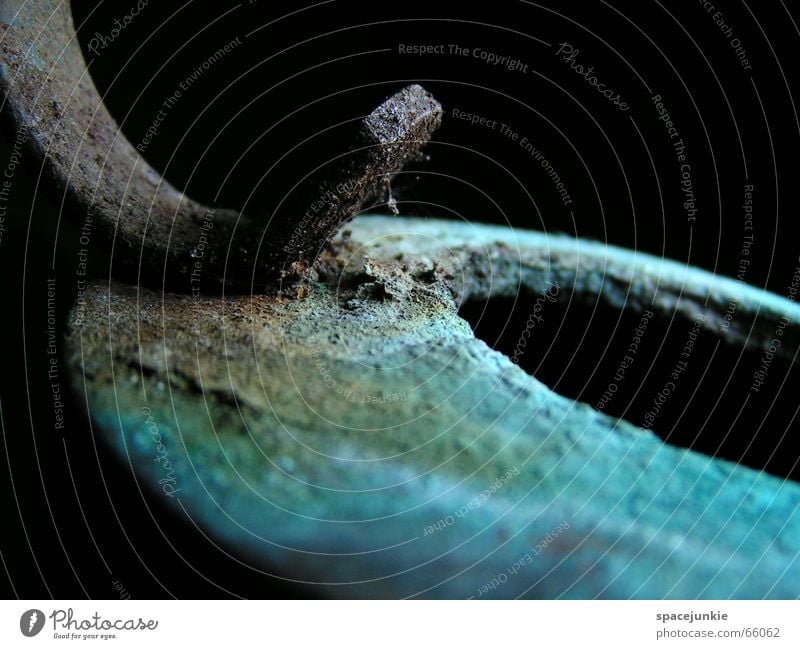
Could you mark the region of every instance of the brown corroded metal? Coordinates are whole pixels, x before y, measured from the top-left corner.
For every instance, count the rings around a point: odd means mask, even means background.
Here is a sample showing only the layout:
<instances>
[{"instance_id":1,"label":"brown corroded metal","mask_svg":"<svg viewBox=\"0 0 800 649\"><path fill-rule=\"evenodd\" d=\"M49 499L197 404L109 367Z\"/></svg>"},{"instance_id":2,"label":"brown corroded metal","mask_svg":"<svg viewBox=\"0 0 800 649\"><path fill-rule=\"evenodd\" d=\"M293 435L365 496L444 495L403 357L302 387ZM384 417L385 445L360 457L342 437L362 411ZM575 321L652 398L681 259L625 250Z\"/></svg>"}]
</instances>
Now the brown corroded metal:
<instances>
[{"instance_id":1,"label":"brown corroded metal","mask_svg":"<svg viewBox=\"0 0 800 649\"><path fill-rule=\"evenodd\" d=\"M176 189L145 161L120 130L99 96L81 53L68 2L51 3L10 0L0 5L0 87L5 115L35 161L42 164L48 184L84 225L88 216L97 235L114 244L116 267L138 267L140 278L161 282L164 275L172 285L181 288L175 278L196 276L263 289L265 283L301 281L333 231L379 192L391 174L416 154L440 123L441 107L424 89L414 84L391 97L352 128L352 145L347 153L334 156L332 164L300 182L294 193L302 199L261 218L203 205ZM198 254L198 242L202 242L202 262ZM213 237L203 236L212 227Z\"/></svg>"},{"instance_id":2,"label":"brown corroded metal","mask_svg":"<svg viewBox=\"0 0 800 649\"><path fill-rule=\"evenodd\" d=\"M475 337L456 309L462 300L531 295L558 281L560 301L600 299L620 309L644 306L687 329L698 313L706 313L704 327L757 355L766 341L749 335L744 321L757 314L766 330L785 316L800 321L800 307L779 297L679 264L572 238L443 221L359 216L322 256L304 299L287 300L265 294L224 299L160 293L105 282L92 287L67 336L73 383L90 410L97 429L142 481L192 523L256 568L313 585L322 594L349 597L713 597L797 597L800 593L800 486L758 471L662 443L655 434L558 395ZM724 335L720 318L733 295L740 299L743 312L732 333ZM785 333L796 350L796 327Z\"/></svg>"}]
</instances>

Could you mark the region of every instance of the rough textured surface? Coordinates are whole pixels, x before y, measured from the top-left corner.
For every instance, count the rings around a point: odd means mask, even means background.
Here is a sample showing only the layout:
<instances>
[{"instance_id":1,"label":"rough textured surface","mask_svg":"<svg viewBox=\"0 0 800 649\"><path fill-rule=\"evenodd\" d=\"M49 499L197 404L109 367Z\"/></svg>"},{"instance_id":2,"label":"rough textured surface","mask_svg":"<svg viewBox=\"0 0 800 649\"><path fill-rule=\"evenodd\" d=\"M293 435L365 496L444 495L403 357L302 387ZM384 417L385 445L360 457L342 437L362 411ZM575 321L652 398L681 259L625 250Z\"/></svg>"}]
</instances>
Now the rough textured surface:
<instances>
[{"instance_id":1,"label":"rough textured surface","mask_svg":"<svg viewBox=\"0 0 800 649\"><path fill-rule=\"evenodd\" d=\"M688 320L707 308L706 326L716 330L728 295L741 297L738 322L759 313L759 326L732 325L730 337L754 352L763 347L765 332L784 314L800 322L800 309L788 301L676 264L583 241L492 227L440 222L366 217L357 219L320 260L304 299L288 300L262 295L217 299L156 293L117 284L93 286L81 325L71 326L67 341L75 388L84 392L97 430L148 485L240 556L262 568L317 585L320 593L333 596L438 597L800 597L800 485L662 443L655 435L558 396L472 335L469 325L457 316L457 304L467 296L517 295L521 287L538 291L557 278L563 299L603 299L619 308L650 308ZM797 341L797 328L788 329L785 343Z\"/></svg>"},{"instance_id":2,"label":"rough textured surface","mask_svg":"<svg viewBox=\"0 0 800 649\"><path fill-rule=\"evenodd\" d=\"M114 245L117 271L125 270L158 287L168 278L173 289L190 292L186 279L195 275L212 284L224 281L230 285L256 286L260 292L266 284L292 284L303 278L333 232L386 186L388 177L416 155L440 123L441 107L421 86L411 85L388 99L364 119L347 127L352 136L351 149L336 156L330 166L300 181L294 193L302 202L291 201L267 215L246 215L197 203L167 182L139 154L118 127L95 88L81 52L73 24L69 2L49 3L9 0L0 4L0 89L4 118L28 152L28 162L42 165L48 188L54 191L57 204L65 203L81 228ZM198 255L199 241L203 243L202 263Z\"/></svg>"}]
</instances>

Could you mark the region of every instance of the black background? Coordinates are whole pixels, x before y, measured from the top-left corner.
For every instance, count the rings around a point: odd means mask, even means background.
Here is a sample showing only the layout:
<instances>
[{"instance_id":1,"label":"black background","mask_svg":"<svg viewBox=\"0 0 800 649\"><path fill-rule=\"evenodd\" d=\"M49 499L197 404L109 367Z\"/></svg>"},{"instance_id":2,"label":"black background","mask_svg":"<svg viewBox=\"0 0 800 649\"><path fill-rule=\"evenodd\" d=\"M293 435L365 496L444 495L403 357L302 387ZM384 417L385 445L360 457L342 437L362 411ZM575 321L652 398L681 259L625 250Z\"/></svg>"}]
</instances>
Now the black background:
<instances>
[{"instance_id":1,"label":"black background","mask_svg":"<svg viewBox=\"0 0 800 649\"><path fill-rule=\"evenodd\" d=\"M167 96L220 47L238 37L242 43L201 75L167 116L145 153L146 159L187 194L214 204L265 213L307 171L340 151L336 125L358 118L409 82L420 82L444 104L445 120L428 150L431 159L406 173L398 194L402 214L498 223L607 241L735 276L744 232L741 206L746 182L755 185L755 240L747 282L785 294L800 254L795 224L800 192L798 98L800 3L720 0L716 3L746 51L753 70L744 70L728 40L699 1L681 0L626 2L491 2L472 7L450 2L355 3L338 0L313 7L227 1L151 2L98 56L87 49L95 32L106 34L135 2L73 1L74 16L95 83L128 139L140 143ZM3 521L0 543L9 596L115 598L114 579L133 597L303 596L307 590L271 579L225 556L197 531L175 521L157 499L139 492L128 468L118 463L95 439L79 401L69 403L67 432L53 431L44 350L47 277L58 276L60 318L70 306L78 233L36 187L36 166L15 172L14 200L0 244L3 285L3 461L0 473ZM741 399L735 384L720 392L718 379L738 370L748 381L753 372L724 350L694 394L686 390L680 410L664 416L662 437L682 415L687 437L669 440L739 460L746 444L720 448L718 435L694 440L714 403L708 427L728 431L727 405ZM586 312L566 312L561 345L574 354L567 377L558 358L534 355L526 367L563 393L591 400L590 371L603 364L591 342L608 338L617 321L599 312L584 345L577 345L587 328ZM789 369L777 367L770 377L769 398L730 434L745 441L770 410L771 426L781 434L794 417L798 394ZM574 204L565 208L547 175L519 145L495 131L452 118L453 108L503 122L543 151L569 190ZM691 224L683 207L679 165L650 97L660 93L686 145L698 210ZM518 58L528 65L528 73L491 66L472 56L399 54L398 45L452 44ZM580 49L577 59L623 97L631 110L620 112L555 55L561 41ZM742 461L791 477L798 449L789 437L776 464L765 461L777 440L769 438ZM108 245L94 244L91 262L97 276L106 269ZM492 322L477 327L486 340L502 347ZM621 403L619 413L637 421L643 406ZM4 140L0 164L10 155Z\"/></svg>"}]
</instances>

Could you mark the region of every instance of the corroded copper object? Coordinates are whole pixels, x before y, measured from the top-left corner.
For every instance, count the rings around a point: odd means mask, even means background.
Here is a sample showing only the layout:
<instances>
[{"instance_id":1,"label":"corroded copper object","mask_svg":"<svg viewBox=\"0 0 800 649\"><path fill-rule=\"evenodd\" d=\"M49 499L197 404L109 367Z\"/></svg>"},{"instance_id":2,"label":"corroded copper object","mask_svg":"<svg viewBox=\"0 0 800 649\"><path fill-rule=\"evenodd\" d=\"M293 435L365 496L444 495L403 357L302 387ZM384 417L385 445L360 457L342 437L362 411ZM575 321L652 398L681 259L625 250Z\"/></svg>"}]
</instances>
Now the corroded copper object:
<instances>
[{"instance_id":1,"label":"corroded copper object","mask_svg":"<svg viewBox=\"0 0 800 649\"><path fill-rule=\"evenodd\" d=\"M607 303L615 309L649 313L688 331L697 326L750 355L764 354L779 327L783 343L775 353L791 360L797 352L800 309L794 302L681 264L583 240L443 221L358 216L345 232L334 234L430 136L440 119L440 105L417 85L390 98L360 123L353 149L336 169L305 186L306 208L283 213L278 229L246 216L201 206L165 182L121 135L94 88L77 44L67 1L54 5L13 0L0 5L0 78L5 112L55 189L80 219L91 214L103 235L116 244L120 263L192 274L199 231L213 212L217 248L208 252L202 273L220 282L304 282L295 300L268 290L220 298L106 282L93 284L71 314L66 340L72 384L87 404L98 435L104 438L142 482L176 506L174 511L259 569L306 582L331 596L434 597L799 597L800 486L745 467L662 443L655 434L558 395L476 337L457 311L462 300L536 295L558 285L557 299ZM726 318L727 304L736 299L737 318Z\"/></svg>"}]
</instances>

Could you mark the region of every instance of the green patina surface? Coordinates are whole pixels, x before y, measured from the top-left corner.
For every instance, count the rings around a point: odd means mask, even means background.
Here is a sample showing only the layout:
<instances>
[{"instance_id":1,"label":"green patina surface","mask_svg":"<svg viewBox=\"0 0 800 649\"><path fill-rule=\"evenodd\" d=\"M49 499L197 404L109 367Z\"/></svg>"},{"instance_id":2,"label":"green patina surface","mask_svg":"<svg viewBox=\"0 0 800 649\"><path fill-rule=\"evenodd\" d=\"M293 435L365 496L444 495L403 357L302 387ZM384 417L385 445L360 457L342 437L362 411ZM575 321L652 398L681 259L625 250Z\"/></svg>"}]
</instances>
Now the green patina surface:
<instances>
[{"instance_id":1,"label":"green patina surface","mask_svg":"<svg viewBox=\"0 0 800 649\"><path fill-rule=\"evenodd\" d=\"M461 298L537 292L556 279L563 288L562 299L602 299L619 308L651 308L690 323L699 311L709 314L705 326L717 330L728 296L738 294L743 313L760 314L765 332L784 315L800 320L795 304L696 270L588 242L492 227L364 216L317 262L318 280L299 301L266 296L198 297L157 293L116 284L93 287L82 323L70 329L67 339L76 389L86 389L92 417L102 435L145 483L254 566L318 585L320 592L337 596L536 597L795 597L800 595L800 487L765 474L662 443L655 435L557 395L475 337L456 311ZM728 339L757 351L765 340L734 324Z\"/></svg>"}]
</instances>

